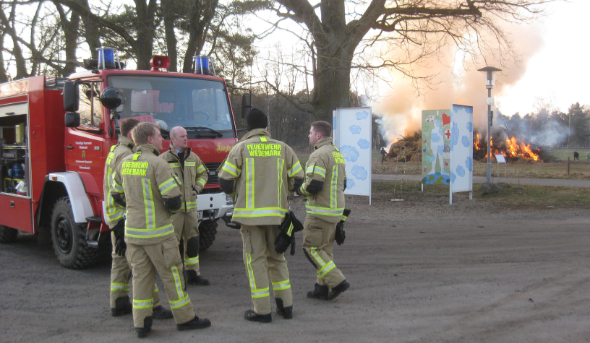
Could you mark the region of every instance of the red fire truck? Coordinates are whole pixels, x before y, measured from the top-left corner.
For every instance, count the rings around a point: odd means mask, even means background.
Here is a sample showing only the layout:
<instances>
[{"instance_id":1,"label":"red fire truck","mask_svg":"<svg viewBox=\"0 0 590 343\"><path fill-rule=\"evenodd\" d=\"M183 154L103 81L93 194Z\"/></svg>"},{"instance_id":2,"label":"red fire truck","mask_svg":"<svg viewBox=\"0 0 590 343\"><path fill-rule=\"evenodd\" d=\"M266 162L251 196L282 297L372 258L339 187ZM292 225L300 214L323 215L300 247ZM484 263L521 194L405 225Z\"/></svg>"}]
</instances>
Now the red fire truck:
<instances>
[{"instance_id":1,"label":"red fire truck","mask_svg":"<svg viewBox=\"0 0 590 343\"><path fill-rule=\"evenodd\" d=\"M169 57L153 56L151 71L124 70L114 50L100 48L98 60L84 60L87 71L72 74L68 79L52 78L41 76L0 84L0 243L10 243L15 241L19 232L38 235L41 240L51 240L59 261L64 267L78 269L96 264L99 245L109 244L108 226L103 222L103 185L104 163L112 145L116 144L119 133L119 120L132 117L158 124L164 137L169 139L169 130L175 126L182 126L187 130L190 146L201 158L209 169L209 181L198 198L198 209L200 218L201 250L207 249L216 237L218 219L230 222L233 209L232 199L224 194L219 187L216 170L237 139L237 131L226 84L223 79L215 76L212 64L206 57L195 57L195 74L163 71L169 67ZM244 94L242 101L243 112L248 110L250 102L249 94Z\"/></svg>"}]
</instances>

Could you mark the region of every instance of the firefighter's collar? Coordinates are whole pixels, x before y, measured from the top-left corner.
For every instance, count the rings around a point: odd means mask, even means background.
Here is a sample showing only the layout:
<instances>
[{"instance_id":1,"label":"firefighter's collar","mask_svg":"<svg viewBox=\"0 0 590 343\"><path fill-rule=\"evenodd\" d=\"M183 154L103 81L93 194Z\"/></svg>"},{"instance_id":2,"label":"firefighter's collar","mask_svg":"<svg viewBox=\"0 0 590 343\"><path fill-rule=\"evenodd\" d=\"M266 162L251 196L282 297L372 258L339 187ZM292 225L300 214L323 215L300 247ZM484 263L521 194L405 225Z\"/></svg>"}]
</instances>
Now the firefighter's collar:
<instances>
[{"instance_id":1,"label":"firefighter's collar","mask_svg":"<svg viewBox=\"0 0 590 343\"><path fill-rule=\"evenodd\" d=\"M178 158L178 154L177 149L176 149L171 140L169 150L174 156ZM184 159L185 160L190 156L191 152L191 148L189 147L188 147L183 151L185 152Z\"/></svg>"},{"instance_id":2,"label":"firefighter's collar","mask_svg":"<svg viewBox=\"0 0 590 343\"><path fill-rule=\"evenodd\" d=\"M153 153L154 155L159 156L159 150L152 144L142 144L137 147L137 151L148 152L148 151Z\"/></svg>"},{"instance_id":3,"label":"firefighter's collar","mask_svg":"<svg viewBox=\"0 0 590 343\"><path fill-rule=\"evenodd\" d=\"M249 131L243 138L244 140L252 137L257 136L263 135L269 137L271 136L269 132L265 129L260 129L260 128L258 129L254 129Z\"/></svg>"},{"instance_id":4,"label":"firefighter's collar","mask_svg":"<svg viewBox=\"0 0 590 343\"><path fill-rule=\"evenodd\" d=\"M326 137L328 138L324 138L317 142L315 146L314 145L314 150L316 150L323 146L330 144L332 144L332 137Z\"/></svg>"},{"instance_id":5,"label":"firefighter's collar","mask_svg":"<svg viewBox=\"0 0 590 343\"><path fill-rule=\"evenodd\" d=\"M132 151L135 146L134 142L130 139L122 135L120 135L119 138L119 144L120 144L127 147Z\"/></svg>"}]
</instances>

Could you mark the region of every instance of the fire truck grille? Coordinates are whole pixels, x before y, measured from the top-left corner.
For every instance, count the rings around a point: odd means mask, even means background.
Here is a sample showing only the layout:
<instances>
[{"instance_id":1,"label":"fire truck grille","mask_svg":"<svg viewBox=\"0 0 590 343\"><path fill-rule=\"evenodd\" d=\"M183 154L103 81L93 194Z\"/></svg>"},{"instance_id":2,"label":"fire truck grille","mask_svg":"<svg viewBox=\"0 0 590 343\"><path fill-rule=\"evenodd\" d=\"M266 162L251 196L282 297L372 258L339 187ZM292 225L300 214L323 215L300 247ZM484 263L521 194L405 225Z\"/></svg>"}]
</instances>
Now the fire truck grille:
<instances>
[{"instance_id":1,"label":"fire truck grille","mask_svg":"<svg viewBox=\"0 0 590 343\"><path fill-rule=\"evenodd\" d=\"M206 167L207 167L209 172L207 184L217 184L219 183L218 176L216 171L217 169L220 165L220 163L205 163Z\"/></svg>"}]
</instances>

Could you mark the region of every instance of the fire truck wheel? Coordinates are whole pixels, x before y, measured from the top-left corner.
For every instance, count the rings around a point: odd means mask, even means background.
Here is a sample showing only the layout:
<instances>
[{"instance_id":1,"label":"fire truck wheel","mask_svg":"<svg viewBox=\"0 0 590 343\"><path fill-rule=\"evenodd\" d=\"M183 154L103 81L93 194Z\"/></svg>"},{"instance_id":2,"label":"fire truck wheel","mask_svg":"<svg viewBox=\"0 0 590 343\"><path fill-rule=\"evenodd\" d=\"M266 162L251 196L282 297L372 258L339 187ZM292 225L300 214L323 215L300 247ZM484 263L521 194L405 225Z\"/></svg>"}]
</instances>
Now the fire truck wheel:
<instances>
[{"instance_id":1,"label":"fire truck wheel","mask_svg":"<svg viewBox=\"0 0 590 343\"><path fill-rule=\"evenodd\" d=\"M94 265L97 261L98 250L87 246L85 233L86 229L86 225L82 224L76 224L74 220L69 197L62 197L54 205L51 221L51 233L54 251L61 265L67 268L74 269L82 269Z\"/></svg>"},{"instance_id":2,"label":"fire truck wheel","mask_svg":"<svg viewBox=\"0 0 590 343\"><path fill-rule=\"evenodd\" d=\"M13 243L17 240L18 230L3 226L0 225L0 243Z\"/></svg>"},{"instance_id":3,"label":"fire truck wheel","mask_svg":"<svg viewBox=\"0 0 590 343\"><path fill-rule=\"evenodd\" d=\"M199 239L200 247L200 251L204 251L208 249L213 243L215 239L218 225L217 221L206 220L201 222L199 226L199 231L200 241Z\"/></svg>"}]
</instances>

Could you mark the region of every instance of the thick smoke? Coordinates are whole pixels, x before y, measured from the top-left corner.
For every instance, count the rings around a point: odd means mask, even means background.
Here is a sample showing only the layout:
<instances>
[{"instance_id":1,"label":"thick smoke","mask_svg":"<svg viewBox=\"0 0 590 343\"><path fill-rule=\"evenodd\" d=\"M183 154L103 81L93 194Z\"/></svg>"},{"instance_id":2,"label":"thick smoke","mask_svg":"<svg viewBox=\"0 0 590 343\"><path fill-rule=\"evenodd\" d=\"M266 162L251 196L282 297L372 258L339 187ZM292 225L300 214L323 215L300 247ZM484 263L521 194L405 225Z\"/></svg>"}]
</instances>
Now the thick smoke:
<instances>
[{"instance_id":1,"label":"thick smoke","mask_svg":"<svg viewBox=\"0 0 590 343\"><path fill-rule=\"evenodd\" d=\"M449 109L451 104L469 105L474 107L474 125L483 131L487 124L487 92L484 81L484 73L476 71L487 64L499 67L504 70L496 75L496 83L492 91L492 97L504 96L506 87L517 83L525 75L527 63L532 56L539 51L543 44L539 28L535 25L524 26L515 24L508 24L504 25L506 32L510 32L517 58L502 65L496 60L489 59L479 62L480 65L463 68L464 62L461 54L456 52L454 47L448 46L444 52L423 62L421 67L413 66L413 71L418 75L435 75L430 89L423 90L419 93L408 78L396 72L391 76L395 79L390 85L392 89L375 107L375 112L383 114L383 123L385 127L386 135L390 140L403 135L408 135L421 128L421 110Z\"/></svg>"},{"instance_id":2,"label":"thick smoke","mask_svg":"<svg viewBox=\"0 0 590 343\"><path fill-rule=\"evenodd\" d=\"M502 140L513 137L520 139L524 138L526 142L538 146L551 146L563 143L567 138L570 132L569 128L559 121L549 119L541 124L541 126L534 129L527 122L527 121L519 117L510 118L500 115L494 117L494 125L491 132L495 135L500 132Z\"/></svg>"}]
</instances>

